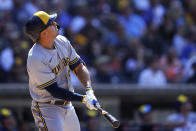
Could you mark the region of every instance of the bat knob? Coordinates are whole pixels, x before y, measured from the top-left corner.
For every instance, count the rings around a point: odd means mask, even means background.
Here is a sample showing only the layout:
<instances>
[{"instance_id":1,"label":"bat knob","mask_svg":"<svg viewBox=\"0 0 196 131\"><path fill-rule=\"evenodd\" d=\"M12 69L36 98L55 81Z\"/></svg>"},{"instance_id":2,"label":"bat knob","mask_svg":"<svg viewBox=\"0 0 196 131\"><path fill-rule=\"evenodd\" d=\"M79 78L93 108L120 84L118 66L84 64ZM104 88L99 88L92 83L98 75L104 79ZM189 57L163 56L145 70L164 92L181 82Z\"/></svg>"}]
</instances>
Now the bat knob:
<instances>
[{"instance_id":1,"label":"bat knob","mask_svg":"<svg viewBox=\"0 0 196 131\"><path fill-rule=\"evenodd\" d=\"M118 121L114 121L112 125L113 125L114 128L118 128L120 126L120 122Z\"/></svg>"}]
</instances>

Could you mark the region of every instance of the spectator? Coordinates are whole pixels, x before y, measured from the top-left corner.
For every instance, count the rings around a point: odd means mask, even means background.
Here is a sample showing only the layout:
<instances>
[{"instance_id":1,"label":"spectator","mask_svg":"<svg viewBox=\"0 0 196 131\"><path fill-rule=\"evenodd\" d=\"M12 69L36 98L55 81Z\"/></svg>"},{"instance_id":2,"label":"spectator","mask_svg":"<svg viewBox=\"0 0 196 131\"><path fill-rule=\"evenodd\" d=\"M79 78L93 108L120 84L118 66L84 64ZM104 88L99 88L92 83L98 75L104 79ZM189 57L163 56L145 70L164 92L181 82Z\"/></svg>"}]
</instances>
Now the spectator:
<instances>
[{"instance_id":1,"label":"spectator","mask_svg":"<svg viewBox=\"0 0 196 131\"><path fill-rule=\"evenodd\" d=\"M87 22L85 17L87 16L85 16L88 11L87 12L88 8L82 7L78 7L77 10L76 10L78 15L72 18L71 23L70 21L70 26L71 30L73 33L77 33L85 26Z\"/></svg>"},{"instance_id":2,"label":"spectator","mask_svg":"<svg viewBox=\"0 0 196 131\"><path fill-rule=\"evenodd\" d=\"M193 0L139 0L119 0L115 1L107 0L74 0L70 1L66 0L53 0L48 2L47 0L0 0L0 37L0 43L10 43L9 48L6 52L12 54L13 60L9 57L8 61L0 63L1 67L3 65L10 69L5 73L1 73L0 78L1 82L27 82L27 74L25 74L26 61L27 53L31 46L29 41L24 34L22 28L28 16L40 9L45 11L54 12L58 12L59 16L57 22L61 25L60 34L66 36L74 45L79 51L80 56L86 60L87 64L91 66L96 73L95 78L96 82L106 82L121 83L125 82L136 83L138 80L138 74L147 64L142 57L150 51L159 56L165 54L173 45L177 53L176 59L180 59L181 69L186 68L185 64L195 52L196 48L195 44L196 40L196 19L195 15L196 10L195 6L196 2ZM110 57L111 62L104 62L105 67L106 63L113 68L100 69L97 63L102 56ZM169 78L169 82L180 83L186 81L189 75L183 73L183 79ZM136 46L131 44L135 37L140 44ZM104 78L101 78L102 74L99 73L104 71Z\"/></svg>"},{"instance_id":3,"label":"spectator","mask_svg":"<svg viewBox=\"0 0 196 131\"><path fill-rule=\"evenodd\" d=\"M2 124L2 128L1 126L0 131L18 131L16 127L16 121L14 116L11 111L11 110L4 108L0 110L0 119Z\"/></svg>"},{"instance_id":4,"label":"spectator","mask_svg":"<svg viewBox=\"0 0 196 131\"><path fill-rule=\"evenodd\" d=\"M30 122L25 121L21 123L20 123L19 127L19 131L33 131L32 126L31 128Z\"/></svg>"},{"instance_id":5,"label":"spectator","mask_svg":"<svg viewBox=\"0 0 196 131\"><path fill-rule=\"evenodd\" d=\"M137 110L137 111L139 118L140 121L137 123L123 123L123 125L122 125L120 130L118 131L133 131L131 130L136 131L159 131L160 129L159 130L159 125L154 123L152 120L152 106L149 104L142 104L144 105L140 105L138 109Z\"/></svg>"},{"instance_id":6,"label":"spectator","mask_svg":"<svg viewBox=\"0 0 196 131\"><path fill-rule=\"evenodd\" d=\"M151 105L147 104L145 105L141 105L138 110L141 121L141 124L150 124L152 121L152 117L151 112L152 114L152 109Z\"/></svg>"},{"instance_id":7,"label":"spectator","mask_svg":"<svg viewBox=\"0 0 196 131\"><path fill-rule=\"evenodd\" d=\"M149 0L151 5L151 7L143 13L143 17L146 23L152 23L157 26L159 26L163 21L163 17L165 13L165 7L161 4L160 0Z\"/></svg>"},{"instance_id":8,"label":"spectator","mask_svg":"<svg viewBox=\"0 0 196 131\"><path fill-rule=\"evenodd\" d=\"M180 55L182 61L184 62L182 63L186 63L189 58L195 53L196 49L195 43L192 39L191 36L192 38L192 34L187 34L187 42L185 46L184 45L183 49L181 53L181 57Z\"/></svg>"},{"instance_id":9,"label":"spectator","mask_svg":"<svg viewBox=\"0 0 196 131\"><path fill-rule=\"evenodd\" d=\"M174 128L174 131L191 131L191 128L195 128L196 120L196 113L192 112L191 113L192 107L192 105L189 98L187 96L183 95L179 95L176 100L175 104L176 106L176 110L177 112L172 114L167 117L166 124L167 127Z\"/></svg>"},{"instance_id":10,"label":"spectator","mask_svg":"<svg viewBox=\"0 0 196 131\"><path fill-rule=\"evenodd\" d=\"M177 56L175 49L171 47L168 51L166 55L161 58L161 68L164 72L167 78L168 82L173 83L175 83L180 82L182 74L182 66L180 61L178 57Z\"/></svg>"},{"instance_id":11,"label":"spectator","mask_svg":"<svg viewBox=\"0 0 196 131\"><path fill-rule=\"evenodd\" d=\"M27 11L28 16L32 16L33 14L34 13L38 11L39 10L40 10L36 4L36 1L38 0L33 0L25 2L24 6L26 13Z\"/></svg>"},{"instance_id":12,"label":"spectator","mask_svg":"<svg viewBox=\"0 0 196 131\"><path fill-rule=\"evenodd\" d=\"M155 86L162 87L166 85L167 81L166 82L166 77L163 72L163 71L159 69L160 65L159 61L160 61L159 57L155 56L152 56L147 59L147 66L148 64L147 68L144 69L140 74L138 83L140 86L144 86L146 87L151 86Z\"/></svg>"},{"instance_id":13,"label":"spectator","mask_svg":"<svg viewBox=\"0 0 196 131\"><path fill-rule=\"evenodd\" d=\"M140 40L138 39L132 39L129 43L128 47L129 49L129 53L126 53L126 57L125 55L123 66L125 78L127 79L127 82L131 83L135 82L133 83L137 82L138 77L139 73L143 67L144 65L144 55L145 51L143 46L142 45Z\"/></svg>"},{"instance_id":14,"label":"spectator","mask_svg":"<svg viewBox=\"0 0 196 131\"><path fill-rule=\"evenodd\" d=\"M172 40L172 44L176 51L179 58L181 55L181 53L184 47L187 43L187 39L185 37L186 32L187 28L186 30L187 27L186 26L182 26L178 28L175 35L173 36Z\"/></svg>"},{"instance_id":15,"label":"spectator","mask_svg":"<svg viewBox=\"0 0 196 131\"><path fill-rule=\"evenodd\" d=\"M188 83L196 83L196 61L192 63L192 68L194 72L193 76L188 79L187 82Z\"/></svg>"},{"instance_id":16,"label":"spectator","mask_svg":"<svg viewBox=\"0 0 196 131\"><path fill-rule=\"evenodd\" d=\"M107 83L111 82L111 76L112 78L111 72L112 74L111 63L111 58L108 56L105 55L98 57L96 61L97 74L98 80L97 78L97 82Z\"/></svg>"},{"instance_id":17,"label":"spectator","mask_svg":"<svg viewBox=\"0 0 196 131\"><path fill-rule=\"evenodd\" d=\"M143 0L137 1L139 0L133 0L133 3L137 10L141 11L145 11L149 9L150 8L150 4L149 0Z\"/></svg>"},{"instance_id":18,"label":"spectator","mask_svg":"<svg viewBox=\"0 0 196 131\"><path fill-rule=\"evenodd\" d=\"M192 65L196 60L196 54L194 55L185 63L183 71L183 81L185 81L185 82L191 77L194 75L194 71L192 67Z\"/></svg>"},{"instance_id":19,"label":"spectator","mask_svg":"<svg viewBox=\"0 0 196 131\"><path fill-rule=\"evenodd\" d=\"M172 41L173 38L176 32L176 28L177 28L170 16L168 15L169 14L165 15L164 19L161 25L160 26L158 32L159 30L159 37L162 37L161 42L164 43L162 49L163 47L164 51L169 48L171 47ZM175 43L178 44L180 43Z\"/></svg>"},{"instance_id":20,"label":"spectator","mask_svg":"<svg viewBox=\"0 0 196 131\"><path fill-rule=\"evenodd\" d=\"M135 13L134 12L132 8L126 8L125 10L124 8L122 15L119 16L119 19L118 19L120 23L124 26L125 30L127 36L139 38L142 36L146 28L146 24L143 18L139 15Z\"/></svg>"},{"instance_id":21,"label":"spectator","mask_svg":"<svg viewBox=\"0 0 196 131\"><path fill-rule=\"evenodd\" d=\"M148 51L148 50L153 52L155 55L159 55L159 56L164 52L163 48L164 49L163 43L161 35L159 35L158 28L152 23L150 23L147 30L145 34L142 38L143 44L145 48L146 46L146 51Z\"/></svg>"},{"instance_id":22,"label":"spectator","mask_svg":"<svg viewBox=\"0 0 196 131\"><path fill-rule=\"evenodd\" d=\"M7 1L3 0L0 0L0 10L2 11L11 10L13 7L13 0L5 0Z\"/></svg>"},{"instance_id":23,"label":"spectator","mask_svg":"<svg viewBox=\"0 0 196 131\"><path fill-rule=\"evenodd\" d=\"M144 104L146 105L141 105L138 110L141 122L140 124L140 128L139 131L157 131L158 129L157 125L153 124L152 119L152 106L149 104Z\"/></svg>"},{"instance_id":24,"label":"spectator","mask_svg":"<svg viewBox=\"0 0 196 131\"><path fill-rule=\"evenodd\" d=\"M10 73L14 63L14 53L12 48L8 46L10 44L6 42L8 41L2 40L1 39L0 46L0 72L1 70L0 81L3 82L8 82L9 78L11 73ZM4 45L5 43L6 45L6 46Z\"/></svg>"}]
</instances>

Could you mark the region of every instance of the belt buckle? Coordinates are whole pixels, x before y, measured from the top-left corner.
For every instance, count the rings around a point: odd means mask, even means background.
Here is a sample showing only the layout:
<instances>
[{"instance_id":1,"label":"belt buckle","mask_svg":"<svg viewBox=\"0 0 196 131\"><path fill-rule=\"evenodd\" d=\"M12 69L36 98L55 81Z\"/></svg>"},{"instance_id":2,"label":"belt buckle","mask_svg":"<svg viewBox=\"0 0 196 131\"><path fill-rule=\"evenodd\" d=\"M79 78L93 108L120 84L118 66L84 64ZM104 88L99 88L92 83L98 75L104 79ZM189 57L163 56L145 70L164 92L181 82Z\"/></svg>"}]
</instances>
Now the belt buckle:
<instances>
[{"instance_id":1,"label":"belt buckle","mask_svg":"<svg viewBox=\"0 0 196 131\"><path fill-rule=\"evenodd\" d=\"M67 101L64 101L63 105L64 107L67 103Z\"/></svg>"}]
</instances>

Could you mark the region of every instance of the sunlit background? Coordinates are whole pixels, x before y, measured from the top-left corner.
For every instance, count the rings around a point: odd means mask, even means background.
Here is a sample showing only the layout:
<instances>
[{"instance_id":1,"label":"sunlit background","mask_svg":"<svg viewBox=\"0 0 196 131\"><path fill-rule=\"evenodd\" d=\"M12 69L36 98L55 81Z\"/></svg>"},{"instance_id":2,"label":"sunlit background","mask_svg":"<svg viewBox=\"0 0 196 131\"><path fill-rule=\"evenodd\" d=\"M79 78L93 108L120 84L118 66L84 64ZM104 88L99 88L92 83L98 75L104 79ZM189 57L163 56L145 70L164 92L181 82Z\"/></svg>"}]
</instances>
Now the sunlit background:
<instances>
[{"instance_id":1,"label":"sunlit background","mask_svg":"<svg viewBox=\"0 0 196 131\"><path fill-rule=\"evenodd\" d=\"M121 121L121 127L115 131L170 131L178 129L169 127L167 122L171 119L177 122L180 118L180 116L174 118L168 117L183 105L192 102L193 112L196 106L196 74L196 0L0 0L0 110L1 127L5 124L4 120L7 119L9 125L19 131L33 131L37 130L30 110L31 100L28 90L28 77L26 69L26 61L29 49L32 47L33 43L24 33L24 23L37 11L42 10L51 13L58 13L57 21L61 26L59 34L63 35L69 39L72 45L81 57L86 63L91 75L93 86L95 93L104 109L105 109ZM97 130L81 130L84 131L114 131L114 129L101 117L95 112L89 112L84 104L73 102L81 124L81 129L86 128L90 124L94 125ZM196 114L192 113L190 122L189 119L180 126L178 131L182 131L182 127L186 131L195 131ZM75 92L84 93L76 76L72 73L72 83L76 87Z\"/></svg>"}]
</instances>

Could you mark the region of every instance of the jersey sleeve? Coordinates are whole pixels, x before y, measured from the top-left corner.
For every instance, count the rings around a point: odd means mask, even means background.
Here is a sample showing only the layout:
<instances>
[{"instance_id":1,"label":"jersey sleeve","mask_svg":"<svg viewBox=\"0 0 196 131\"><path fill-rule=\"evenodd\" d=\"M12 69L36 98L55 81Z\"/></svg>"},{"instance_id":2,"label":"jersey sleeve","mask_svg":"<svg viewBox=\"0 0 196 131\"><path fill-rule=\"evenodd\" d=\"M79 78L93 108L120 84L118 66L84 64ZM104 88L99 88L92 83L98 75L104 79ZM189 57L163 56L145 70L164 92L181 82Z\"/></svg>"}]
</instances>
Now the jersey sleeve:
<instances>
[{"instance_id":1,"label":"jersey sleeve","mask_svg":"<svg viewBox=\"0 0 196 131\"><path fill-rule=\"evenodd\" d=\"M29 60L31 61L27 61L27 69L29 76L30 80L33 81L33 82L37 87L41 89L42 87L42 89L56 82L56 80L55 76L50 67L46 64L45 64L40 60Z\"/></svg>"},{"instance_id":2,"label":"jersey sleeve","mask_svg":"<svg viewBox=\"0 0 196 131\"><path fill-rule=\"evenodd\" d=\"M71 70L75 70L73 69L78 66L80 63L84 63L85 64L84 62L76 52L74 48L72 46L70 42L66 37L59 35L58 38L64 45L67 53L68 53L69 61L69 66Z\"/></svg>"},{"instance_id":3,"label":"jersey sleeve","mask_svg":"<svg viewBox=\"0 0 196 131\"><path fill-rule=\"evenodd\" d=\"M75 70L73 69L78 66L80 63L84 63L84 62L76 52L74 48L72 46L69 41L67 43L69 55L70 59L69 66L71 70Z\"/></svg>"},{"instance_id":4,"label":"jersey sleeve","mask_svg":"<svg viewBox=\"0 0 196 131\"><path fill-rule=\"evenodd\" d=\"M69 59L69 66L71 70L74 70L76 66L77 67L80 63L84 63L84 62L80 57L72 46L69 40L65 39L64 39L66 43L66 46L70 61Z\"/></svg>"}]
</instances>

